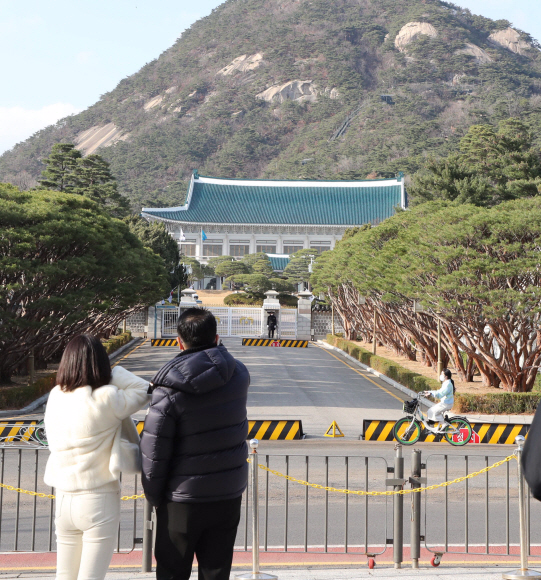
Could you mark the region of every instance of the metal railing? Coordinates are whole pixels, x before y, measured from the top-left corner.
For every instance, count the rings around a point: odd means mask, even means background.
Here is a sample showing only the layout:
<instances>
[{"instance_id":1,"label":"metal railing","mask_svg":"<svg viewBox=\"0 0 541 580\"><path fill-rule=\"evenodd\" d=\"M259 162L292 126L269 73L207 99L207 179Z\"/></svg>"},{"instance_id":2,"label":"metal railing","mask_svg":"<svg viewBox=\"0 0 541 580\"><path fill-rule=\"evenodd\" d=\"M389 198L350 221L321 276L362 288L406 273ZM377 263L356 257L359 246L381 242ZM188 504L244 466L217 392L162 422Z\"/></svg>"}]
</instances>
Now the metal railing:
<instances>
[{"instance_id":1,"label":"metal railing","mask_svg":"<svg viewBox=\"0 0 541 580\"><path fill-rule=\"evenodd\" d=\"M521 556L521 565L527 567L527 555L540 555L541 531L530 524L539 519L541 507L538 502L530 502L519 465L519 487L512 473L512 455L504 458L487 455L456 456L439 454L429 454L423 464L421 450L412 450L409 477L405 476L402 446L395 446L394 467L383 457L363 456L257 455L254 443L251 458L251 499L245 494L242 507L242 523L238 531L236 550L258 552L353 553L373 558L392 545L394 566L400 568L404 559L404 545L409 542L412 565L418 567L421 543L434 554L433 562L438 563L444 553L510 556ZM54 490L46 487L42 480L49 450L22 444L0 449L0 551L54 551ZM139 499L122 502L116 552L128 552L143 544L143 564L150 567L152 546L152 512L148 503ZM122 495L133 496L142 493L140 478L131 476L122 482ZM404 503L404 496L410 494L411 507ZM254 492L254 476L261 480ZM425 495L423 520L421 494ZM393 503L393 510L388 509L390 496Z\"/></svg>"},{"instance_id":2,"label":"metal railing","mask_svg":"<svg viewBox=\"0 0 541 580\"><path fill-rule=\"evenodd\" d=\"M56 540L54 532L55 499L36 495L54 496L55 489L45 486L43 479L49 452L46 447L33 448L28 445L0 447L0 481L5 486L11 486L25 491L18 493L0 486L0 552L17 551L34 552L56 551ZM119 552L129 552L142 543L143 515L143 500L125 501L121 503L121 517L115 550ZM121 495L143 493L139 476L121 477Z\"/></svg>"}]
</instances>

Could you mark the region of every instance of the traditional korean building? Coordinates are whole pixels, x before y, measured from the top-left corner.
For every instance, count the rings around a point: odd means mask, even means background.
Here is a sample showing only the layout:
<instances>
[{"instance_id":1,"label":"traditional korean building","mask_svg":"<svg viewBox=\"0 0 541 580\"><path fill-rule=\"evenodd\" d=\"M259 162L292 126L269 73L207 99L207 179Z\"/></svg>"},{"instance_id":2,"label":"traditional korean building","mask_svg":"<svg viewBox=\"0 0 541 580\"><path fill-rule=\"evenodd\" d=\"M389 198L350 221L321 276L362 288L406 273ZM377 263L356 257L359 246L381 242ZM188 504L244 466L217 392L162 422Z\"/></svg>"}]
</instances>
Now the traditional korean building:
<instances>
[{"instance_id":1,"label":"traditional korean building","mask_svg":"<svg viewBox=\"0 0 541 580\"><path fill-rule=\"evenodd\" d=\"M397 178L359 181L295 181L227 179L201 176L194 170L184 206L168 208L142 208L142 216L149 221L161 221L178 242L182 253L205 263L212 256L230 255L240 258L246 254L261 252L284 258L301 249L310 248L319 253L332 249L347 229L369 223L376 225L394 214L397 208L407 208L407 196L402 172Z\"/></svg>"}]
</instances>

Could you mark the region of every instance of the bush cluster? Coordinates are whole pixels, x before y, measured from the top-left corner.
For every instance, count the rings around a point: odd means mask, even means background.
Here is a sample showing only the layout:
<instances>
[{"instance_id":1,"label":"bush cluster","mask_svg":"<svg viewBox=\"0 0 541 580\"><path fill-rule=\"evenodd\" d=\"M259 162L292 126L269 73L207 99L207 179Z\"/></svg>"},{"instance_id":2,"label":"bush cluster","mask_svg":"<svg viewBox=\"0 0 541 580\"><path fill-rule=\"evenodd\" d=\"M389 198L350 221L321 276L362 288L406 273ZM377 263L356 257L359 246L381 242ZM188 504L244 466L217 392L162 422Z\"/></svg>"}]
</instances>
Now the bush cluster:
<instances>
[{"instance_id":1,"label":"bush cluster","mask_svg":"<svg viewBox=\"0 0 541 580\"><path fill-rule=\"evenodd\" d=\"M532 414L536 411L541 395L533 393L509 393L472 394L463 394L457 393L455 397L455 404L453 410L458 413L502 414Z\"/></svg>"},{"instance_id":2,"label":"bush cluster","mask_svg":"<svg viewBox=\"0 0 541 580\"><path fill-rule=\"evenodd\" d=\"M56 385L56 372L39 379L32 384L18 387L0 389L0 408L4 410L11 409L18 409L22 408L33 401L47 393Z\"/></svg>"},{"instance_id":3,"label":"bush cluster","mask_svg":"<svg viewBox=\"0 0 541 580\"><path fill-rule=\"evenodd\" d=\"M390 360L371 353L354 342L330 334L326 336L328 343L341 349L360 362L379 372L416 392L420 392L426 390L439 389L441 385L436 379L431 379L407 369Z\"/></svg>"},{"instance_id":4,"label":"bush cluster","mask_svg":"<svg viewBox=\"0 0 541 580\"><path fill-rule=\"evenodd\" d=\"M107 354L111 354L126 344L132 339L131 335L131 331L127 331L118 335L112 336L108 339L102 341L107 353Z\"/></svg>"},{"instance_id":5,"label":"bush cluster","mask_svg":"<svg viewBox=\"0 0 541 580\"><path fill-rule=\"evenodd\" d=\"M263 301L260 297L254 296L244 293L240 293L236 294L230 294L224 298L224 304L227 306L243 305L256 306L262 306Z\"/></svg>"},{"instance_id":6,"label":"bush cluster","mask_svg":"<svg viewBox=\"0 0 541 580\"><path fill-rule=\"evenodd\" d=\"M44 377L40 378L30 385L17 387L0 389L0 409L20 409L47 393L56 385L56 372ZM131 331L126 332L102 342L108 354L110 354L131 340Z\"/></svg>"},{"instance_id":7,"label":"bush cluster","mask_svg":"<svg viewBox=\"0 0 541 580\"><path fill-rule=\"evenodd\" d=\"M227 306L233 306L242 305L260 307L263 305L263 298L259 296L256 296L245 293L238 293L236 294L230 294L224 298L224 304ZM281 306L289 306L296 307L298 303L298 297L287 294L279 294L278 299Z\"/></svg>"}]
</instances>

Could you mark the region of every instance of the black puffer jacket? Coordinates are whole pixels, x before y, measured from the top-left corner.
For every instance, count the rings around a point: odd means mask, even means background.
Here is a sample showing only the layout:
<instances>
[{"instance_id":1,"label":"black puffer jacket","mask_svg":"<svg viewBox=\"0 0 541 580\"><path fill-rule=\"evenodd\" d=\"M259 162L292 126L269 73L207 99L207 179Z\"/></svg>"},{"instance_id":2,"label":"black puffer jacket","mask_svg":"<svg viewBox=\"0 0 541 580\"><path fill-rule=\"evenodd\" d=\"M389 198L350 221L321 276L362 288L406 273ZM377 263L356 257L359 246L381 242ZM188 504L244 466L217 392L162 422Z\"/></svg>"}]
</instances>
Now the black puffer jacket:
<instances>
[{"instance_id":1,"label":"black puffer jacket","mask_svg":"<svg viewBox=\"0 0 541 580\"><path fill-rule=\"evenodd\" d=\"M246 405L250 377L245 365L232 357L224 346L212 346L184 351L164 366L151 381L152 397L141 439L143 466L142 484L147 498L156 507L163 499L188 503L209 502L236 498L242 495L247 483L247 451L246 440L248 429Z\"/></svg>"}]
</instances>

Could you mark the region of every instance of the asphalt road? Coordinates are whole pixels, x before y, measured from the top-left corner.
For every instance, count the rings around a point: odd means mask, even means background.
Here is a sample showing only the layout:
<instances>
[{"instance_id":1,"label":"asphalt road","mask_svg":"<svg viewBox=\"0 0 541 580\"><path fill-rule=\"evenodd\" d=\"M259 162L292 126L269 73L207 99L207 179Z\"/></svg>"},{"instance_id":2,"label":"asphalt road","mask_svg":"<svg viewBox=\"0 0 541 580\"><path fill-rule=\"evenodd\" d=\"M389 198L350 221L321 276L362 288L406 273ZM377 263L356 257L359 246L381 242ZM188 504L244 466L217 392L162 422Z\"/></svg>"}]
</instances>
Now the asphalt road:
<instances>
[{"instance_id":1,"label":"asphalt road","mask_svg":"<svg viewBox=\"0 0 541 580\"><path fill-rule=\"evenodd\" d=\"M388 419L400 417L404 395L368 373L354 369L338 355L314 346L304 349L242 347L239 339L225 339L228 349L248 366L252 378L248 401L249 419L301 419L308 437L300 441L260 441L258 461L272 469L300 480L341 489L386 491L385 478L394 476L387 469L393 466L396 452L392 443L366 442L359 439L363 418ZM261 541L269 546L285 547L312 546L364 546L382 545L392 534L393 498L349 495L312 488L260 471ZM431 548L446 543L463 546L467 537L469 543L478 545L516 543L518 539L516 466L515 461L469 480L423 494L423 531ZM0 489L0 551L23 549L48 550L50 538L54 549L50 501ZM445 443L420 444L414 447L421 450L428 485L439 483L479 470L513 452L509 446L472 445L457 449ZM2 481L14 486L49 493L42 481L47 452L6 450L1 457ZM120 357L119 364L149 380L177 351L171 348L151 348L148 341ZM119 544L120 549L131 549L134 537L141 537L142 501L124 501ZM540 512L537 502L532 501L531 542L541 543ZM250 523L244 511L237 542L239 548L249 541ZM334 419L347 437L334 439L322 436ZM404 503L406 543L409 537L410 496L406 496ZM403 448L406 479L410 470L411 448ZM134 477L123 485L123 495L134 494ZM21 480L17 477L19 461L21 466ZM37 471L35 467L36 456L40 458Z\"/></svg>"},{"instance_id":2,"label":"asphalt road","mask_svg":"<svg viewBox=\"0 0 541 580\"><path fill-rule=\"evenodd\" d=\"M402 414L402 404L405 396L371 374L360 370L353 370L349 362L339 356L313 345L306 349L257 347L242 346L240 339L228 338L223 341L229 351L246 365L250 372L251 382L248 399L248 418L256 420L297 419L302 421L304 432L310 437L322 437L334 420L347 438L359 439L362 431L362 422L364 418L383 419L399 418ZM150 347L148 342L118 363L131 371L150 380L161 366L179 352L173 347Z\"/></svg>"}]
</instances>

